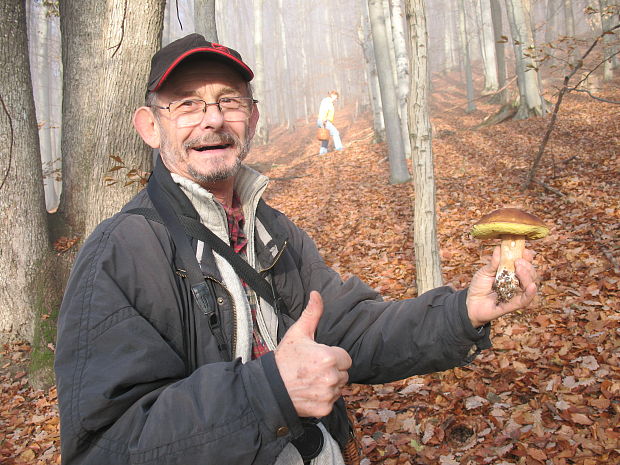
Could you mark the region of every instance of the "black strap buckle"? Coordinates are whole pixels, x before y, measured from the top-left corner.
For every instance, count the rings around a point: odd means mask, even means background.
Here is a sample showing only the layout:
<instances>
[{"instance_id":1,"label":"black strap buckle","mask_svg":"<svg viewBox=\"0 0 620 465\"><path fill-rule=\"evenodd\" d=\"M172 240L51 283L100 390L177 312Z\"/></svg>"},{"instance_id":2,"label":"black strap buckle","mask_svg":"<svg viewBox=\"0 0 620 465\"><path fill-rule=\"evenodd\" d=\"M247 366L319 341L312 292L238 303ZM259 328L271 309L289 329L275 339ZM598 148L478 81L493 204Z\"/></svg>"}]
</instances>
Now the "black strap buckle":
<instances>
[{"instance_id":1,"label":"black strap buckle","mask_svg":"<svg viewBox=\"0 0 620 465\"><path fill-rule=\"evenodd\" d=\"M323 448L324 442L323 432L318 425L319 420L315 418L300 418L304 430L303 434L299 437L291 441L301 455L304 464L309 464L311 460L318 456Z\"/></svg>"}]
</instances>

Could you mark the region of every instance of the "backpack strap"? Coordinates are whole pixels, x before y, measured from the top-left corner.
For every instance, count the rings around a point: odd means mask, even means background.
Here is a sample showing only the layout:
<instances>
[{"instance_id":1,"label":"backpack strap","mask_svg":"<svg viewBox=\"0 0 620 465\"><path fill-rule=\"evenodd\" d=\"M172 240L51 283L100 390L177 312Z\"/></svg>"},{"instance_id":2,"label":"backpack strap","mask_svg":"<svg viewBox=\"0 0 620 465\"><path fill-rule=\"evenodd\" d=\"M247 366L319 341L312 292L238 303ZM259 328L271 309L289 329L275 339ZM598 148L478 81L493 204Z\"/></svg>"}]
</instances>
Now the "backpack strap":
<instances>
[{"instance_id":1,"label":"backpack strap","mask_svg":"<svg viewBox=\"0 0 620 465\"><path fill-rule=\"evenodd\" d=\"M257 294L268 302L273 306L277 303L271 284L244 260L227 244L209 229L197 220L189 217L174 215L182 229L184 234L204 242L209 245L212 249L228 261L240 278L249 285ZM142 215L147 219L164 224L168 228L168 224L162 219L157 210L148 208L137 208L126 211L126 213ZM181 257L186 268L185 260Z\"/></svg>"}]
</instances>

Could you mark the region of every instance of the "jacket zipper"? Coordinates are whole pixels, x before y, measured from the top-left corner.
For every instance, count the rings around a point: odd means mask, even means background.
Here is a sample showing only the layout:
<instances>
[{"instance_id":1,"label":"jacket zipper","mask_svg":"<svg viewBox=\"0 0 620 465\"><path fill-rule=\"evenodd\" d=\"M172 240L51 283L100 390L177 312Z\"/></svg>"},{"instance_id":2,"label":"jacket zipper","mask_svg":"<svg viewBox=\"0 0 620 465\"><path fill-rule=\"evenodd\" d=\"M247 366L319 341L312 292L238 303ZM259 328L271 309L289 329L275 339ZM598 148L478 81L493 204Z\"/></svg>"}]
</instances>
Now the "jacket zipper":
<instances>
[{"instance_id":1,"label":"jacket zipper","mask_svg":"<svg viewBox=\"0 0 620 465\"><path fill-rule=\"evenodd\" d=\"M264 273L270 271L277 263L281 257L287 247L288 243L288 239L285 239L280 250L278 252L274 258L274 261L266 268L260 270L259 273Z\"/></svg>"},{"instance_id":2,"label":"jacket zipper","mask_svg":"<svg viewBox=\"0 0 620 465\"><path fill-rule=\"evenodd\" d=\"M232 306L232 315L233 327L231 345L231 360L236 352L236 347L237 339L236 341L237 329L237 313L235 304L234 299L231 293L223 283L212 276L205 276L205 278L210 280L215 283L221 286L228 295ZM218 308L218 318L219 316L219 309L216 296L214 296L216 300L216 308Z\"/></svg>"}]
</instances>

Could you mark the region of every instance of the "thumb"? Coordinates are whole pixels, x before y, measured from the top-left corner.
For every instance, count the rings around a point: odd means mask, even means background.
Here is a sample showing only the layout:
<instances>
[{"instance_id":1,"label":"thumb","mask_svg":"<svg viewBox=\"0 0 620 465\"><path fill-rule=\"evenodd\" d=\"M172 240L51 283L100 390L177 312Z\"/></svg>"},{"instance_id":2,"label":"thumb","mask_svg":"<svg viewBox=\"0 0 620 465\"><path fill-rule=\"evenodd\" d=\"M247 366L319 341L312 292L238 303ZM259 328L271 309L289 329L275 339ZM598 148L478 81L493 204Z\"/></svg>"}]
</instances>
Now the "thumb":
<instances>
[{"instance_id":1,"label":"thumb","mask_svg":"<svg viewBox=\"0 0 620 465\"><path fill-rule=\"evenodd\" d=\"M321 296L317 291L311 291L308 304L295 324L296 330L299 333L313 340L314 340L314 335L318 326L319 321L323 313L323 304Z\"/></svg>"}]
</instances>

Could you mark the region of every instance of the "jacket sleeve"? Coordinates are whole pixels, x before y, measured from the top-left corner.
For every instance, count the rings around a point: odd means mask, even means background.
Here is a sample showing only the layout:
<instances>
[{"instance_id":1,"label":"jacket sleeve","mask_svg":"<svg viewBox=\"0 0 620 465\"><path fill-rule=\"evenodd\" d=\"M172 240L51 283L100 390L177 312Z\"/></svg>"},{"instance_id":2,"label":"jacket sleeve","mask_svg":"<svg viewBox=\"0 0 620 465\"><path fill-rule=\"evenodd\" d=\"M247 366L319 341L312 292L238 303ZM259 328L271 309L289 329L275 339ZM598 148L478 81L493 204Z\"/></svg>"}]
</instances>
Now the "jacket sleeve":
<instances>
[{"instance_id":1,"label":"jacket sleeve","mask_svg":"<svg viewBox=\"0 0 620 465\"><path fill-rule=\"evenodd\" d=\"M181 342L173 337L178 331L166 331L166 325L174 324L174 319L158 322L154 316L176 311L174 298L165 297L174 286L174 273L162 271L160 247L170 247L169 240L159 243L144 239L150 233L145 229L139 241L126 245L127 230L118 227L118 217L100 226L82 248L74 266L60 312L55 366L60 408L63 464L113 465L118 464L270 464L290 439L300 433L301 427L290 400L277 382L281 383L272 354L244 364L239 361L211 363L200 367L188 376L180 352Z\"/></svg>"},{"instance_id":2,"label":"jacket sleeve","mask_svg":"<svg viewBox=\"0 0 620 465\"><path fill-rule=\"evenodd\" d=\"M289 222L290 249L299 269L305 292L304 303L295 305L299 312L307 303L310 290L318 290L323 298L325 310L317 331L317 341L328 345L339 346L348 351L353 361L352 367L349 371L350 381L356 383L384 383L419 374L441 371L470 363L479 350L490 347L489 324L477 330L473 327L468 317L466 305L467 290L455 291L446 286L429 291L414 299L386 302L375 291L355 277L343 282L337 273L327 266L321 257L313 241L302 231Z\"/></svg>"}]
</instances>

